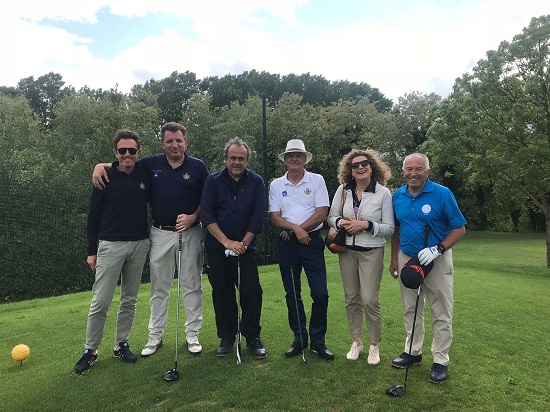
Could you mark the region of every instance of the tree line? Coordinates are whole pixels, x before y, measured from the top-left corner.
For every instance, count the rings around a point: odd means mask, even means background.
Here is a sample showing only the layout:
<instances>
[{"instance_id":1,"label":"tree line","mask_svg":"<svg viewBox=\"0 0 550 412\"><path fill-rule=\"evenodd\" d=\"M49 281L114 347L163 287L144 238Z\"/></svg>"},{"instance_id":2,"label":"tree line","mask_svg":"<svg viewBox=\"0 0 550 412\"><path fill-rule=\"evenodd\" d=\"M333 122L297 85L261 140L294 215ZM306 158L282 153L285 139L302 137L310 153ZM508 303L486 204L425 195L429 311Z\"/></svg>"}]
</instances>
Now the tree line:
<instances>
[{"instance_id":1,"label":"tree line","mask_svg":"<svg viewBox=\"0 0 550 412\"><path fill-rule=\"evenodd\" d=\"M496 50L491 50L473 69L456 80L453 91L447 98L418 92L407 93L393 102L368 84L343 81L334 82L308 74L282 76L254 70L237 75L200 79L188 71L134 86L128 94L114 89L104 90L66 86L61 75L56 73L22 79L16 87L0 86L0 268L0 302L54 295L89 288L92 279L85 265L84 234L92 168L96 163L113 159L111 139L117 129L128 128L139 133L143 140L143 155L160 152L158 129L165 121L179 121L188 128L190 154L203 159L213 172L223 167L223 145L231 137L240 136L251 145L253 152L250 167L263 175L262 97L266 98L267 152L267 183L284 172L284 165L276 158L290 138L301 138L315 157L307 169L325 176L331 196L337 188L337 166L342 156L353 148L372 148L378 151L394 172L388 186L393 190L401 185L401 162L405 155L417 151L426 153L431 160L433 180L444 184L452 189L468 221L469 230L538 231L547 233L548 267L550 260L550 15L537 18L510 42L502 42Z\"/></svg>"}]
</instances>

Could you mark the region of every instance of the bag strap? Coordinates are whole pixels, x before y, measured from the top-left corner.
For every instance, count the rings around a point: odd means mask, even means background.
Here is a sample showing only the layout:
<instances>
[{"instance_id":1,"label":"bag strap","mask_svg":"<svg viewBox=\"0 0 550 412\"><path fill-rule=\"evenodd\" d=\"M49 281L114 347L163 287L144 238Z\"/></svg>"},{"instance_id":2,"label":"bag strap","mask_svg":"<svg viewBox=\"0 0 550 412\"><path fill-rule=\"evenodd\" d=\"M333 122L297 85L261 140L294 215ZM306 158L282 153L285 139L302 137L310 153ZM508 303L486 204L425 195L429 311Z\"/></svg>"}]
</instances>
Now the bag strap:
<instances>
[{"instance_id":1,"label":"bag strap","mask_svg":"<svg viewBox=\"0 0 550 412\"><path fill-rule=\"evenodd\" d=\"M342 185L342 204L340 216L344 217L343 216L343 210L345 202L346 194L345 187L343 183Z\"/></svg>"},{"instance_id":2,"label":"bag strap","mask_svg":"<svg viewBox=\"0 0 550 412\"><path fill-rule=\"evenodd\" d=\"M430 226L428 223L425 228L424 241L424 248L428 247L427 246L428 241L428 237L430 230Z\"/></svg>"}]
</instances>

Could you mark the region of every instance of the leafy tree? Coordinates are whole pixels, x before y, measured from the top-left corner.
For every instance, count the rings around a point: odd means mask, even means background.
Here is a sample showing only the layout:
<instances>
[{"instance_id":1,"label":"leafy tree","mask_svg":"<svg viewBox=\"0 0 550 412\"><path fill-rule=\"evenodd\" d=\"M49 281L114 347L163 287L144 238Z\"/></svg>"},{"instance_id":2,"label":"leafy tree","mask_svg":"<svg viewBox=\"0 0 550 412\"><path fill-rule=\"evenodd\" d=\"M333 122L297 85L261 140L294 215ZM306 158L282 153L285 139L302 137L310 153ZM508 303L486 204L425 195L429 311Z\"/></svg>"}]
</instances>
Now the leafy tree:
<instances>
[{"instance_id":1,"label":"leafy tree","mask_svg":"<svg viewBox=\"0 0 550 412\"><path fill-rule=\"evenodd\" d=\"M151 79L144 84L143 89L152 93L157 97L157 104L159 109L160 121L163 124L170 121L182 122L182 113L186 108L189 100L193 94L199 92L199 81L194 73L188 71L181 73L175 71L169 76L160 80ZM132 93L138 93L141 88L134 88Z\"/></svg>"},{"instance_id":2,"label":"leafy tree","mask_svg":"<svg viewBox=\"0 0 550 412\"><path fill-rule=\"evenodd\" d=\"M71 88L63 88L65 83L62 79L62 75L51 72L39 77L35 80L33 76L21 79L17 86L17 91L22 93L27 99L34 112L42 119L42 124L46 130L52 129L52 122L54 118L53 111L56 104L65 96L75 90Z\"/></svg>"},{"instance_id":3,"label":"leafy tree","mask_svg":"<svg viewBox=\"0 0 550 412\"><path fill-rule=\"evenodd\" d=\"M486 59L480 60L471 73L466 74L456 81L453 92L439 119L429 131L429 140L425 147L429 150L433 146L433 150L448 155L459 146L464 148L458 152L464 155L465 168L470 171L469 180L497 187L504 186L512 201L517 196L545 214L547 239L547 267L550 268L550 47L550 15L532 18L530 25L513 38L512 42L502 41L497 51L488 51Z\"/></svg>"}]
</instances>

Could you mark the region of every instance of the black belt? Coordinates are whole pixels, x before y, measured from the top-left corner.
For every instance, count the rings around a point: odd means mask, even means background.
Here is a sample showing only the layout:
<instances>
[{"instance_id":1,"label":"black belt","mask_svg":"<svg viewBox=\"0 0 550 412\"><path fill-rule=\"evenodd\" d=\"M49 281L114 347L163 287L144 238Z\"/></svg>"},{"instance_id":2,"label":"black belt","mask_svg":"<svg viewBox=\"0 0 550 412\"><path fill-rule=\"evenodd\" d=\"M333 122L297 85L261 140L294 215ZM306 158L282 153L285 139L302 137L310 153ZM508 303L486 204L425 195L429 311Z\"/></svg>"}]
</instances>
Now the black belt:
<instances>
[{"instance_id":1,"label":"black belt","mask_svg":"<svg viewBox=\"0 0 550 412\"><path fill-rule=\"evenodd\" d=\"M321 229L317 229L319 230L313 230L315 231L308 232L308 236L311 238L313 238L319 236L321 232Z\"/></svg>"},{"instance_id":2,"label":"black belt","mask_svg":"<svg viewBox=\"0 0 550 412\"><path fill-rule=\"evenodd\" d=\"M346 249L347 248L351 250L363 252L366 252L378 249L380 247L365 247L353 245L346 245Z\"/></svg>"},{"instance_id":3,"label":"black belt","mask_svg":"<svg viewBox=\"0 0 550 412\"><path fill-rule=\"evenodd\" d=\"M155 223L154 221L152 226L159 229L169 231L176 232L177 230L176 226L170 226L157 224L156 221ZM200 222L200 220L198 219L190 226L191 228L197 226Z\"/></svg>"},{"instance_id":4,"label":"black belt","mask_svg":"<svg viewBox=\"0 0 550 412\"><path fill-rule=\"evenodd\" d=\"M177 231L176 226L170 226L157 224L156 222L153 222L153 227L163 230L175 232Z\"/></svg>"}]
</instances>

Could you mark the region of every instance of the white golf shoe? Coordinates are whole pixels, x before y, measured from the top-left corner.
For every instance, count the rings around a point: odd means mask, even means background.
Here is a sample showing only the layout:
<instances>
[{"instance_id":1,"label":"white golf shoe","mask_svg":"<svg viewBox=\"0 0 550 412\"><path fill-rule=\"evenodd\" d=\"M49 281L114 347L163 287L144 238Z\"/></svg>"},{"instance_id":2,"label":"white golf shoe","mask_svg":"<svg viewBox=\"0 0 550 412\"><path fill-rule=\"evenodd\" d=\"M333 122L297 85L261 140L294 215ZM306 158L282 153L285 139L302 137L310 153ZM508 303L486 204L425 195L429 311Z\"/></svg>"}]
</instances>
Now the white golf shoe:
<instances>
[{"instance_id":1,"label":"white golf shoe","mask_svg":"<svg viewBox=\"0 0 550 412\"><path fill-rule=\"evenodd\" d=\"M363 345L358 343L354 341L352 344L351 348L346 357L347 357L348 360L354 360L352 361L358 360L358 359L360 355L363 351Z\"/></svg>"},{"instance_id":2,"label":"white golf shoe","mask_svg":"<svg viewBox=\"0 0 550 412\"><path fill-rule=\"evenodd\" d=\"M380 363L379 349L377 345L370 345L368 358L367 360L369 365L376 365Z\"/></svg>"},{"instance_id":3,"label":"white golf shoe","mask_svg":"<svg viewBox=\"0 0 550 412\"><path fill-rule=\"evenodd\" d=\"M198 335L189 335L186 337L187 341L188 351L193 354L198 354L202 352L202 347L198 339Z\"/></svg>"},{"instance_id":4,"label":"white golf shoe","mask_svg":"<svg viewBox=\"0 0 550 412\"><path fill-rule=\"evenodd\" d=\"M141 352L141 356L143 357L147 357L153 354L160 348L163 346L162 338L158 339L152 339L150 338L148 342L145 346Z\"/></svg>"}]
</instances>

